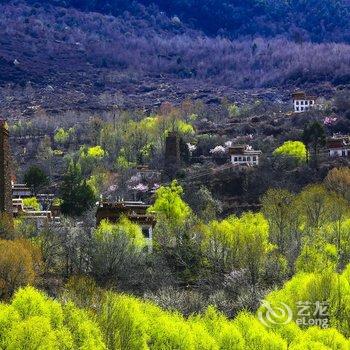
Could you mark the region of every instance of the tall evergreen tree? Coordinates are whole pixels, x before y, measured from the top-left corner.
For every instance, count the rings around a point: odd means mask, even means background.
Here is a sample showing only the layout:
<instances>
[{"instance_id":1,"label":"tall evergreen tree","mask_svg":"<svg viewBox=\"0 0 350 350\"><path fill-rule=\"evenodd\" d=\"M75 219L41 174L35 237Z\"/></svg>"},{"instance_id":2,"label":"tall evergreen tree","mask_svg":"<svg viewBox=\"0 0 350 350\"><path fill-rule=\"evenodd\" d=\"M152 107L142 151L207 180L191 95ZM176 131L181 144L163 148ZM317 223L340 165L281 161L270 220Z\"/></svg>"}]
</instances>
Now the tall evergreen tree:
<instances>
[{"instance_id":1,"label":"tall evergreen tree","mask_svg":"<svg viewBox=\"0 0 350 350\"><path fill-rule=\"evenodd\" d=\"M320 148L324 146L326 143L326 139L325 132L323 127L318 121L314 121L305 127L302 135L302 139L307 148L308 152L308 162L309 160L309 154L310 148L312 149L314 157L314 163L317 170L318 168L318 162L319 152Z\"/></svg>"},{"instance_id":2,"label":"tall evergreen tree","mask_svg":"<svg viewBox=\"0 0 350 350\"><path fill-rule=\"evenodd\" d=\"M92 206L95 200L93 189L88 185L86 181L82 176L80 165L75 163L71 161L68 167L67 172L64 177L63 182L60 189L61 197L63 202L61 206L62 212L64 214L72 216L79 216L82 214Z\"/></svg>"}]
</instances>

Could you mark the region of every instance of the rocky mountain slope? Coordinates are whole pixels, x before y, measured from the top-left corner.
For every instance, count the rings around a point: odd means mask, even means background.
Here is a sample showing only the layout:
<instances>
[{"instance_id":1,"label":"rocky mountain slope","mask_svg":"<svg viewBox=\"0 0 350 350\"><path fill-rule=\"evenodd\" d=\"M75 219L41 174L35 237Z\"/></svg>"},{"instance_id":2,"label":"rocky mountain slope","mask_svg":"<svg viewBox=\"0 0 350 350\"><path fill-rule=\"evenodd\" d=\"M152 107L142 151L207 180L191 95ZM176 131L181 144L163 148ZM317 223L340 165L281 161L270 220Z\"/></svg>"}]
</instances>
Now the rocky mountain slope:
<instances>
[{"instance_id":1,"label":"rocky mountain slope","mask_svg":"<svg viewBox=\"0 0 350 350\"><path fill-rule=\"evenodd\" d=\"M216 37L208 36L206 28L197 21L195 26L189 19L183 20L173 16L175 8L163 12L157 7L145 3L146 7L134 2L132 10L116 13L117 17L106 14L107 10L102 7L101 13L88 12L89 8L60 7L60 1L36 3L4 1L0 5L0 112L6 116L30 115L31 111L39 108L55 111L74 109L107 109L114 105L130 108L154 108L167 99L176 103L186 98L200 99L207 103L216 103L224 96L239 100L244 94L237 89L270 89L274 87L285 86L285 92L306 84L314 86L348 84L350 80L350 46L346 41L335 43L292 40L287 29L284 36L268 37L263 31L250 37L242 36L232 39L233 35ZM340 21L331 33L339 33ZM348 32L345 24L343 34ZM344 10L345 19L348 13Z\"/></svg>"}]
</instances>

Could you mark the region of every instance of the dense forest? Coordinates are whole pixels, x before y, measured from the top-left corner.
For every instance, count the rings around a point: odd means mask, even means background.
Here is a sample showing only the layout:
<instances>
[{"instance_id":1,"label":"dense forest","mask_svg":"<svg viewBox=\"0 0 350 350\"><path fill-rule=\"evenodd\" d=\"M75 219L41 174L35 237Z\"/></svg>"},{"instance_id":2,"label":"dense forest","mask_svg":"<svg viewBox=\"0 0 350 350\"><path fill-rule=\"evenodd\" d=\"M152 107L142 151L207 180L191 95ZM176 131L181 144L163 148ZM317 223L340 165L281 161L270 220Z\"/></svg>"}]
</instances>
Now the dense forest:
<instances>
[{"instance_id":1,"label":"dense forest","mask_svg":"<svg viewBox=\"0 0 350 350\"><path fill-rule=\"evenodd\" d=\"M300 0L285 1L279 0L251 0L247 1L231 0L207 0L203 1L193 0L144 0L132 1L118 0L88 1L70 0L66 1L56 0L45 0L49 3L62 6L71 6L86 11L96 11L117 16L122 15L124 11L128 11L135 15L141 15L145 10L141 5L146 6L148 11L156 11L155 7L171 16L177 16L176 19L183 20L195 28L212 35L221 34L235 38L247 35L271 37L282 34L295 41L341 41L350 42L350 17L349 0L314 0L310 1Z\"/></svg>"}]
</instances>

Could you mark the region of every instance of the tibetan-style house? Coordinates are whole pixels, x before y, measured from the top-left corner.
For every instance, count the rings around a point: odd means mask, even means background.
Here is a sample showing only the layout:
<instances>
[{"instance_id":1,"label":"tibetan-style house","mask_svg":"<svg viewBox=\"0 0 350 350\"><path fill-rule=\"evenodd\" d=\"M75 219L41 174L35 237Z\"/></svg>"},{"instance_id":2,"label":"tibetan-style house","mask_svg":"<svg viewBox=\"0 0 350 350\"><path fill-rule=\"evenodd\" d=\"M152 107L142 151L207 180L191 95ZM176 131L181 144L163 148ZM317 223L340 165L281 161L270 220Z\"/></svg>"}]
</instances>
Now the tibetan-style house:
<instances>
[{"instance_id":1,"label":"tibetan-style house","mask_svg":"<svg viewBox=\"0 0 350 350\"><path fill-rule=\"evenodd\" d=\"M252 149L252 147L248 145L234 145L229 148L229 153L231 158L231 162L233 165L250 166L255 166L259 165L259 159L262 153L260 150L256 150Z\"/></svg>"},{"instance_id":2,"label":"tibetan-style house","mask_svg":"<svg viewBox=\"0 0 350 350\"><path fill-rule=\"evenodd\" d=\"M107 220L113 223L117 222L122 216L126 217L132 222L137 224L141 226L143 233L145 237L149 242L149 246L151 246L152 242L153 229L156 223L155 215L147 212L149 205L148 205L141 201L124 201L123 200L116 202L105 202L103 201L99 202L96 214L96 224L98 225L103 220Z\"/></svg>"}]
</instances>

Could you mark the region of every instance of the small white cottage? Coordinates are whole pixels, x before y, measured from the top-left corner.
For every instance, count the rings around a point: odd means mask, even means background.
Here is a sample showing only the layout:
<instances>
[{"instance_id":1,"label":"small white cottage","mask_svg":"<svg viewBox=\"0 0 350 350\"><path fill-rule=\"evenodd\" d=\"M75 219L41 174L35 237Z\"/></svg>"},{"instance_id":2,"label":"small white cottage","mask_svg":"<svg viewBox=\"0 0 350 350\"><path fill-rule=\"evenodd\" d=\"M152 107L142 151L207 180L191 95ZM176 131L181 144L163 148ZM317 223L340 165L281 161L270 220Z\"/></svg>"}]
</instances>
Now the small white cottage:
<instances>
[{"instance_id":1,"label":"small white cottage","mask_svg":"<svg viewBox=\"0 0 350 350\"><path fill-rule=\"evenodd\" d=\"M330 157L348 157L350 154L350 141L349 136L333 136L333 137L327 140L327 145L328 153Z\"/></svg>"},{"instance_id":2,"label":"small white cottage","mask_svg":"<svg viewBox=\"0 0 350 350\"><path fill-rule=\"evenodd\" d=\"M231 159L231 163L235 165L255 166L259 165L259 159L262 153L260 150L256 150L252 149L252 147L248 145L236 145L229 148L229 152Z\"/></svg>"},{"instance_id":3,"label":"small white cottage","mask_svg":"<svg viewBox=\"0 0 350 350\"><path fill-rule=\"evenodd\" d=\"M303 91L299 91L292 94L294 110L295 113L302 113L307 111L314 107L316 105L316 101L317 97L316 96L308 95L304 92Z\"/></svg>"}]
</instances>

